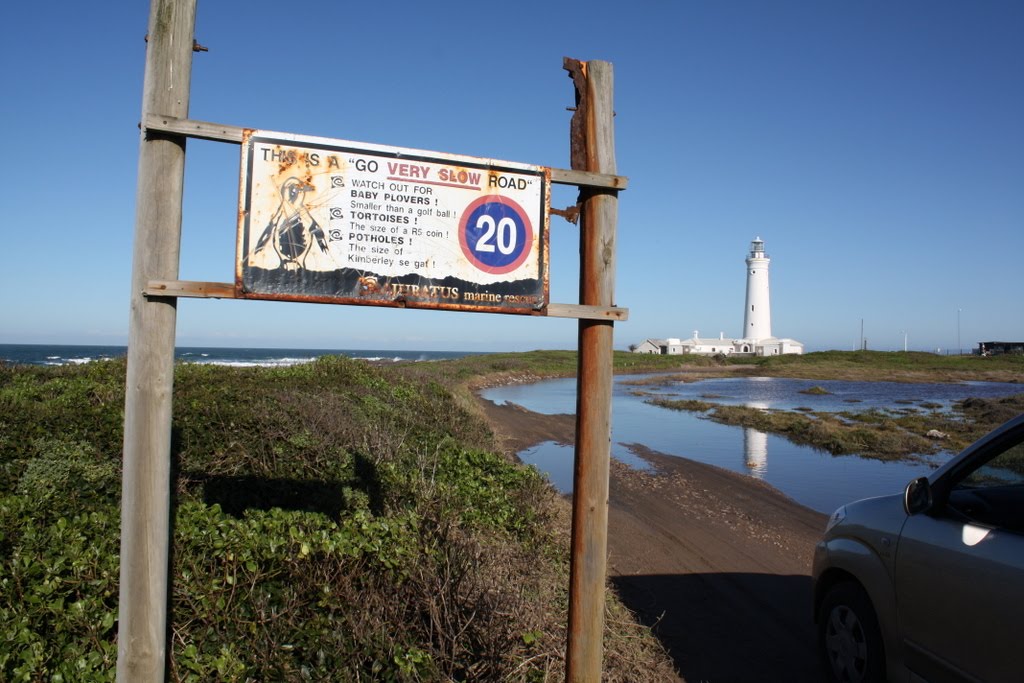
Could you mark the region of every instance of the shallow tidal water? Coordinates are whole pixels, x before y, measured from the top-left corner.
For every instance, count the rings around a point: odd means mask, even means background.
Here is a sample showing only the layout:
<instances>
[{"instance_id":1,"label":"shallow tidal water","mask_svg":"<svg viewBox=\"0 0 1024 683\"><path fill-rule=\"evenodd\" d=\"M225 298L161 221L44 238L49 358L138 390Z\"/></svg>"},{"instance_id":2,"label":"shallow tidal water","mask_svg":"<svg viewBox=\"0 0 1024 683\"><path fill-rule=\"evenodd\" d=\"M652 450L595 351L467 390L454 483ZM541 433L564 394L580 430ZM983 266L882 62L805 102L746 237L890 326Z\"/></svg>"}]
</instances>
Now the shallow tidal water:
<instances>
[{"instance_id":1,"label":"shallow tidal water","mask_svg":"<svg viewBox=\"0 0 1024 683\"><path fill-rule=\"evenodd\" d=\"M653 450L710 464L762 479L803 505L827 514L844 503L861 498L898 493L913 478L928 474L955 454L946 452L915 463L887 462L854 456L836 456L752 429L718 424L693 413L660 408L644 402L651 394L675 399L696 399L717 403L787 410L802 408L832 412L876 409L898 411L946 409L955 401L970 397L997 397L1024 392L1021 384L978 382L951 384L914 384L883 382L855 382L766 378L715 378L696 382L633 386L629 381L650 379L650 375L616 376L613 391L612 456L634 468L645 469L648 464L629 450L626 444L641 444ZM532 411L546 414L575 413L576 381L572 378L492 388L481 393L483 397L496 403L514 403ZM558 490L566 494L572 490L573 448L548 442L518 453L521 459L543 471ZM811 387L822 387L828 394L800 394ZM634 395L638 389L649 396Z\"/></svg>"}]
</instances>

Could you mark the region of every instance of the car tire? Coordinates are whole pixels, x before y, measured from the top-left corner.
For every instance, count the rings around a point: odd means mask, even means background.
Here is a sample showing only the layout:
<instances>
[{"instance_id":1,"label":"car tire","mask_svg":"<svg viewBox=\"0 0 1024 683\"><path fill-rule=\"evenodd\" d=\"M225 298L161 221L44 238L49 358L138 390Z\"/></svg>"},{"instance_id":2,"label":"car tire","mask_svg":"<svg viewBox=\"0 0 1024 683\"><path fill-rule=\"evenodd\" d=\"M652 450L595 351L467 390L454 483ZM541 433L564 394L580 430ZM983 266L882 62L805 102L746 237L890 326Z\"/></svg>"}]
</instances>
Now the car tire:
<instances>
[{"instance_id":1,"label":"car tire","mask_svg":"<svg viewBox=\"0 0 1024 683\"><path fill-rule=\"evenodd\" d=\"M872 683L885 681L885 665L884 648L876 615L868 596L857 583L844 582L835 585L829 590L821 604L818 614L819 645L830 681L837 683Z\"/></svg>"}]
</instances>

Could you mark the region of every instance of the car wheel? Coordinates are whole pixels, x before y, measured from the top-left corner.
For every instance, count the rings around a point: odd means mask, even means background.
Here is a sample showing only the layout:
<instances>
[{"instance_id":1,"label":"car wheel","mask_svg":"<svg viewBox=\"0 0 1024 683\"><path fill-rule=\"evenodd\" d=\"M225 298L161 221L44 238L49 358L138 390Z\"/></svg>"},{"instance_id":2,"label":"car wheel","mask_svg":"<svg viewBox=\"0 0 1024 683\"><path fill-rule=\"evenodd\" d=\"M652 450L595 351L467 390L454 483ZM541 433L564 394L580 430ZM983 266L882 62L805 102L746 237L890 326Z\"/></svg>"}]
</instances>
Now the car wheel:
<instances>
[{"instance_id":1,"label":"car wheel","mask_svg":"<svg viewBox=\"0 0 1024 683\"><path fill-rule=\"evenodd\" d=\"M868 683L884 680L884 650L875 612L867 595L859 585L846 582L837 584L830 589L820 607L818 616L819 642L830 679L839 683Z\"/></svg>"}]
</instances>

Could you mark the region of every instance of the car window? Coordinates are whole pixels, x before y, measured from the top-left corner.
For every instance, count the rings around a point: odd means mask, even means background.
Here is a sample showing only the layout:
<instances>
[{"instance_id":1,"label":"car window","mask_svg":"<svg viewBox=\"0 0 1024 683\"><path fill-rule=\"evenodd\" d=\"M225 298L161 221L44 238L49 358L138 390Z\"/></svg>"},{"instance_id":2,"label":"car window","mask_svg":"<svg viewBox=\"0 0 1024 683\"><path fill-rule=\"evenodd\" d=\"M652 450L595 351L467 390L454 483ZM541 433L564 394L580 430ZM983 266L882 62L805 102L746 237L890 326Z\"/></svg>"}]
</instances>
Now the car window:
<instances>
[{"instance_id":1,"label":"car window","mask_svg":"<svg viewBox=\"0 0 1024 683\"><path fill-rule=\"evenodd\" d=\"M1003 451L980 467L974 470L956 485L960 488L981 488L1008 485L1019 485L1024 483L1024 441L1014 445Z\"/></svg>"},{"instance_id":2,"label":"car window","mask_svg":"<svg viewBox=\"0 0 1024 683\"><path fill-rule=\"evenodd\" d=\"M969 521L989 526L1001 528L1024 534L1024 439L1006 448L980 466L964 474L954 485L950 493L948 505L957 515L965 517Z\"/></svg>"}]
</instances>

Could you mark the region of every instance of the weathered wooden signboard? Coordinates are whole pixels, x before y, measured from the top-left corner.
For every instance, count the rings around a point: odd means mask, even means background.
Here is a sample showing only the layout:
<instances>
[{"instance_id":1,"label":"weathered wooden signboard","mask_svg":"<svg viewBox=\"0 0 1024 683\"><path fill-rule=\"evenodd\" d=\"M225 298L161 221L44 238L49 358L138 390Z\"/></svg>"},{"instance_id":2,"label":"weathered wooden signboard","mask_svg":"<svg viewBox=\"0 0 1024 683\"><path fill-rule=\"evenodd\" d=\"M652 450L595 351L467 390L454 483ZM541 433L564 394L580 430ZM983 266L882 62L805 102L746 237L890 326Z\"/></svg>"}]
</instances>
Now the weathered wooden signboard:
<instances>
[{"instance_id":1,"label":"weathered wooden signboard","mask_svg":"<svg viewBox=\"0 0 1024 683\"><path fill-rule=\"evenodd\" d=\"M528 314L545 308L548 302L548 224L550 204L550 169L525 164L282 133L246 130L243 135L235 295L245 298L414 307Z\"/></svg>"}]
</instances>

